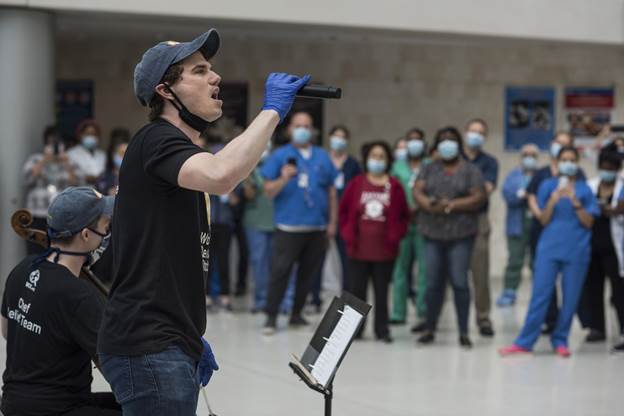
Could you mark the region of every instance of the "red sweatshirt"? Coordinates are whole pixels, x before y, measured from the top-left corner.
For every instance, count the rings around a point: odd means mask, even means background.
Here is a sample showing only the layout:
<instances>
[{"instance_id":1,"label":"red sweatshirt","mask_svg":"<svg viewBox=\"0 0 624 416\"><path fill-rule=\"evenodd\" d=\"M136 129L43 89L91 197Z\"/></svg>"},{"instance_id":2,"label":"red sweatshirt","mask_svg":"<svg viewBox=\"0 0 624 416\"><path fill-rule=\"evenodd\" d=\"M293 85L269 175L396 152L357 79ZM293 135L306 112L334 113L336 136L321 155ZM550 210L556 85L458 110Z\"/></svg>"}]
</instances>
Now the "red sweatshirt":
<instances>
[{"instance_id":1,"label":"red sweatshirt","mask_svg":"<svg viewBox=\"0 0 624 416\"><path fill-rule=\"evenodd\" d=\"M339 224L341 236L345 242L349 257L367 261L383 261L394 260L398 254L399 244L406 233L409 220L409 209L402 186L399 181L391 176L388 186L376 186L369 182L365 174L361 174L349 182L342 196L339 209Z\"/></svg>"}]
</instances>

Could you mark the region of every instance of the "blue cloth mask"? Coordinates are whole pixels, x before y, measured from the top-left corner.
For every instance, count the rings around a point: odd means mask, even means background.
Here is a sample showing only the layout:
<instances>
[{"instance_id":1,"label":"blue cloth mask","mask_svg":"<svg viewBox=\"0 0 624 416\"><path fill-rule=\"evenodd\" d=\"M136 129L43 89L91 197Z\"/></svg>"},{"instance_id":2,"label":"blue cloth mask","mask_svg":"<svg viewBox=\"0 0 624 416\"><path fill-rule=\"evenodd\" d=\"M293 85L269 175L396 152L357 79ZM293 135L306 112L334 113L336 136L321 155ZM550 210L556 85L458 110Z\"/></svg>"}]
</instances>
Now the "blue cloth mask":
<instances>
[{"instance_id":1,"label":"blue cloth mask","mask_svg":"<svg viewBox=\"0 0 624 416\"><path fill-rule=\"evenodd\" d=\"M346 139L342 137L338 136L331 136L330 139L330 147L332 150L340 152L340 151L344 151L347 147L348 144Z\"/></svg>"},{"instance_id":2,"label":"blue cloth mask","mask_svg":"<svg viewBox=\"0 0 624 416\"><path fill-rule=\"evenodd\" d=\"M617 177L617 172L615 171L605 170L601 170L600 169L599 174L601 181L611 183L615 181Z\"/></svg>"},{"instance_id":3,"label":"blue cloth mask","mask_svg":"<svg viewBox=\"0 0 624 416\"><path fill-rule=\"evenodd\" d=\"M421 140L411 140L407 142L408 155L411 157L417 158L421 156L423 154L424 148L424 142Z\"/></svg>"},{"instance_id":4,"label":"blue cloth mask","mask_svg":"<svg viewBox=\"0 0 624 416\"><path fill-rule=\"evenodd\" d=\"M82 138L81 142L84 147L89 150L93 150L97 147L98 141L97 137L92 135L87 135Z\"/></svg>"},{"instance_id":5,"label":"blue cloth mask","mask_svg":"<svg viewBox=\"0 0 624 416\"><path fill-rule=\"evenodd\" d=\"M483 135L479 133L470 131L472 132L468 132L466 136L467 144L470 148L475 149L479 149L483 146L485 139Z\"/></svg>"},{"instance_id":6,"label":"blue cloth mask","mask_svg":"<svg viewBox=\"0 0 624 416\"><path fill-rule=\"evenodd\" d=\"M394 156L397 161L403 161L407 160L408 152L409 151L405 148L400 148L402 149L396 149L394 153Z\"/></svg>"},{"instance_id":7,"label":"blue cloth mask","mask_svg":"<svg viewBox=\"0 0 624 416\"><path fill-rule=\"evenodd\" d=\"M552 157L553 158L557 158L561 149L562 149L562 145L561 144L557 142L553 142L550 147L550 153Z\"/></svg>"},{"instance_id":8,"label":"blue cloth mask","mask_svg":"<svg viewBox=\"0 0 624 416\"><path fill-rule=\"evenodd\" d=\"M578 171L578 167L577 163L569 161L559 161L558 164L558 169L560 174L565 176L569 176L571 177L576 175Z\"/></svg>"},{"instance_id":9,"label":"blue cloth mask","mask_svg":"<svg viewBox=\"0 0 624 416\"><path fill-rule=\"evenodd\" d=\"M312 133L310 129L303 127L298 127L293 130L292 137L292 139L295 144L304 145L309 143L311 139L312 135Z\"/></svg>"},{"instance_id":10,"label":"blue cloth mask","mask_svg":"<svg viewBox=\"0 0 624 416\"><path fill-rule=\"evenodd\" d=\"M454 159L458 156L459 152L459 145L457 141L447 139L440 142L438 145L437 149L440 156L443 160L449 161Z\"/></svg>"},{"instance_id":11,"label":"blue cloth mask","mask_svg":"<svg viewBox=\"0 0 624 416\"><path fill-rule=\"evenodd\" d=\"M367 162L367 169L370 173L378 175L385 172L387 166L385 160L372 159L368 159Z\"/></svg>"},{"instance_id":12,"label":"blue cloth mask","mask_svg":"<svg viewBox=\"0 0 624 416\"><path fill-rule=\"evenodd\" d=\"M113 164L114 162L115 167L119 169L121 167L123 159L123 156L118 155L114 155L113 160Z\"/></svg>"},{"instance_id":13,"label":"blue cloth mask","mask_svg":"<svg viewBox=\"0 0 624 416\"><path fill-rule=\"evenodd\" d=\"M525 170L535 170L537 167L537 160L535 157L531 156L527 156L523 157L521 162L522 166Z\"/></svg>"}]
</instances>

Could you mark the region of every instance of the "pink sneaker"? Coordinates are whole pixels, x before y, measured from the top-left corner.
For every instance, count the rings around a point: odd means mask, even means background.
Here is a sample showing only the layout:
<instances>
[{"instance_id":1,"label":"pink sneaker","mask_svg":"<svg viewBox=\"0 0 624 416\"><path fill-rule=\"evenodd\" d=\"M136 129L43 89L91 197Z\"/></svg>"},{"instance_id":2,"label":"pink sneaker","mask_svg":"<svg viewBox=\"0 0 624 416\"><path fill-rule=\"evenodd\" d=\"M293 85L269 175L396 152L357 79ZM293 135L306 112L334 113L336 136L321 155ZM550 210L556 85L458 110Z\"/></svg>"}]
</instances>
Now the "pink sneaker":
<instances>
[{"instance_id":1,"label":"pink sneaker","mask_svg":"<svg viewBox=\"0 0 624 416\"><path fill-rule=\"evenodd\" d=\"M498 352L501 357L504 357L514 355L525 354L529 354L532 352L531 351L521 347L514 344L512 344L512 345L500 348Z\"/></svg>"},{"instance_id":2,"label":"pink sneaker","mask_svg":"<svg viewBox=\"0 0 624 416\"><path fill-rule=\"evenodd\" d=\"M556 347L555 351L558 356L565 358L569 358L571 355L571 353L567 346L560 346L558 347Z\"/></svg>"}]
</instances>

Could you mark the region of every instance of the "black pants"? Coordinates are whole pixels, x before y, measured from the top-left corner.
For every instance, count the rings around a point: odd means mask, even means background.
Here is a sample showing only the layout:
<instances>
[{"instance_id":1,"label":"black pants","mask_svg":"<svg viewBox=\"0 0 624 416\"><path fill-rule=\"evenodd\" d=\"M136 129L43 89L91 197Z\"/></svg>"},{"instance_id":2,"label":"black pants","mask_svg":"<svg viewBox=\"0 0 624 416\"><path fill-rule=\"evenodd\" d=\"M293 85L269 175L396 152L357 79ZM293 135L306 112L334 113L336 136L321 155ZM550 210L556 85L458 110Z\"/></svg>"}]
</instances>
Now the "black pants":
<instances>
[{"instance_id":1,"label":"black pants","mask_svg":"<svg viewBox=\"0 0 624 416\"><path fill-rule=\"evenodd\" d=\"M211 295L211 278L214 267L218 268L220 283L220 294L225 296L230 294L230 266L229 262L230 254L230 249L233 231L230 226L222 224L213 223L211 226L211 236L209 250L209 277L206 286L207 295Z\"/></svg>"},{"instance_id":2,"label":"black pants","mask_svg":"<svg viewBox=\"0 0 624 416\"><path fill-rule=\"evenodd\" d=\"M536 251L539 238L543 228L541 226L537 221L538 220L533 219L532 221L530 233L530 252L532 264L532 269L534 268L533 263L536 258ZM546 325L552 328L556 325L558 314L558 295L557 288L555 287L548 309L545 321Z\"/></svg>"},{"instance_id":3,"label":"black pants","mask_svg":"<svg viewBox=\"0 0 624 416\"><path fill-rule=\"evenodd\" d=\"M271 275L269 283L266 310L267 315L271 317L277 316L281 302L285 293L293 266L297 263L298 267L296 282L294 303L292 311L293 316L300 314L305 304L306 298L310 290L313 277L318 273L321 268L327 246L327 235L325 231L302 232L288 232L277 230L273 236L271 260Z\"/></svg>"},{"instance_id":4,"label":"black pants","mask_svg":"<svg viewBox=\"0 0 624 416\"><path fill-rule=\"evenodd\" d=\"M368 281L372 279L374 292L374 330L377 338L381 338L389 335L389 331L388 324L389 320L388 303L388 294L394 265L394 261L384 261L378 262L370 261L362 261L350 258L348 260L348 272L351 291L356 297L366 301L367 297ZM356 336L360 337L365 327L365 321Z\"/></svg>"},{"instance_id":5,"label":"black pants","mask_svg":"<svg viewBox=\"0 0 624 416\"><path fill-rule=\"evenodd\" d=\"M592 255L584 288L581 300L579 313L581 314L584 325L591 329L606 333L604 300L605 278L608 277L611 283L611 302L616 310L620 331L624 334L624 280L619 275L619 269L618 262L615 251L605 253L595 252Z\"/></svg>"},{"instance_id":6,"label":"black pants","mask_svg":"<svg viewBox=\"0 0 624 416\"><path fill-rule=\"evenodd\" d=\"M59 416L122 416L121 406L116 401L112 393L91 393L85 404ZM2 410L5 416L18 416L24 413L24 409L18 404L7 406L4 401L2 404ZM28 404L24 405L32 409L32 402L30 407Z\"/></svg>"},{"instance_id":7,"label":"black pants","mask_svg":"<svg viewBox=\"0 0 624 416\"><path fill-rule=\"evenodd\" d=\"M247 288L247 278L249 262L249 249L245 229L242 220L236 222L233 234L238 244L238 253L239 253L237 269L237 275L236 290L241 293L245 292Z\"/></svg>"}]
</instances>

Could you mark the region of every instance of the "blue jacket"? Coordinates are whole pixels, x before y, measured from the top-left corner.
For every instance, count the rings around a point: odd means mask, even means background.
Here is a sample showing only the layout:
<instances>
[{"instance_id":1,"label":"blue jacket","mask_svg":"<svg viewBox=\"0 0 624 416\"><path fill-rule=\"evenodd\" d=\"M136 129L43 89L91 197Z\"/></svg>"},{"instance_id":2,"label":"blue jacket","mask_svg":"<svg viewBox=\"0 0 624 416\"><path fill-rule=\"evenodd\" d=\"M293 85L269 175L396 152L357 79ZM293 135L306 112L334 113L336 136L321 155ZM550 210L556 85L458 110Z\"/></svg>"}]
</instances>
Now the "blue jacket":
<instances>
[{"instance_id":1,"label":"blue jacket","mask_svg":"<svg viewBox=\"0 0 624 416\"><path fill-rule=\"evenodd\" d=\"M523 233L523 226L528 206L526 198L520 198L516 195L520 189L526 189L528 183L531 178L524 174L521 168L517 167L510 171L504 181L502 189L503 197L507 205L506 226L506 236L521 236Z\"/></svg>"}]
</instances>

